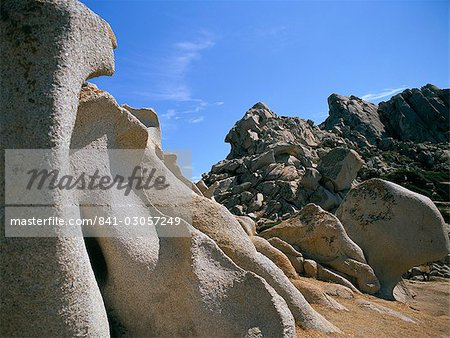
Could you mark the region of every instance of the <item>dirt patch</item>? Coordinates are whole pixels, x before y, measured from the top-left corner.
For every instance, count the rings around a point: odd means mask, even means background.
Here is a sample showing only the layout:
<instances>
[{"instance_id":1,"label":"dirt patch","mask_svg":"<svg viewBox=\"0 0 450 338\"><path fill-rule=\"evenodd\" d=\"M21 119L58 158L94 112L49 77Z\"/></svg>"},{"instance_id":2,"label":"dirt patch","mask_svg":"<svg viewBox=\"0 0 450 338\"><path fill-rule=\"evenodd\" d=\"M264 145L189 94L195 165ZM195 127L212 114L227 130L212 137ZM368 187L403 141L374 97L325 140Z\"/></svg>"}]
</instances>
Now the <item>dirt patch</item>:
<instances>
[{"instance_id":1,"label":"dirt patch","mask_svg":"<svg viewBox=\"0 0 450 338\"><path fill-rule=\"evenodd\" d=\"M354 295L354 299L334 298L340 303L349 309L349 311L338 311L318 305L312 305L315 309L336 326L342 330L342 334L332 335L338 337L450 337L450 281L442 279L436 279L428 282L414 281L405 281L406 285L414 296L405 303L384 300L368 295ZM319 337L325 337L325 335L315 332L298 329L298 336ZM367 303L373 304L378 310L367 306ZM410 318L414 323L405 319ZM402 316L395 316L394 312ZM388 310L383 313L383 309Z\"/></svg>"}]
</instances>

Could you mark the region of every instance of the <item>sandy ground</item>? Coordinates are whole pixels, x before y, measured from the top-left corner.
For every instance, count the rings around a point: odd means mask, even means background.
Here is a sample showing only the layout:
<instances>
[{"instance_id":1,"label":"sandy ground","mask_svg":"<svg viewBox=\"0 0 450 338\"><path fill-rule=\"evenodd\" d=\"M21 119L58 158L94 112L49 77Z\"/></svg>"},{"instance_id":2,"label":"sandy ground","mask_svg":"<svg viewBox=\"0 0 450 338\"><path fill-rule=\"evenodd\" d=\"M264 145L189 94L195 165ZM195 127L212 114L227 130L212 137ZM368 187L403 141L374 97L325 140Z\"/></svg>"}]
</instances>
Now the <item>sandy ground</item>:
<instances>
[{"instance_id":1,"label":"sandy ground","mask_svg":"<svg viewBox=\"0 0 450 338\"><path fill-rule=\"evenodd\" d=\"M396 301L388 301L367 295L355 295L353 299L334 298L345 307L350 311L337 311L318 305L312 305L315 309L341 330L342 334L330 335L337 337L407 337L411 338L422 337L450 337L450 280L437 278L428 282L416 281L405 281L406 286L414 296L404 303ZM310 331L298 330L298 337L323 337L325 335ZM381 307L381 312L367 307L367 302ZM383 312L383 307L395 311L390 313Z\"/></svg>"}]
</instances>

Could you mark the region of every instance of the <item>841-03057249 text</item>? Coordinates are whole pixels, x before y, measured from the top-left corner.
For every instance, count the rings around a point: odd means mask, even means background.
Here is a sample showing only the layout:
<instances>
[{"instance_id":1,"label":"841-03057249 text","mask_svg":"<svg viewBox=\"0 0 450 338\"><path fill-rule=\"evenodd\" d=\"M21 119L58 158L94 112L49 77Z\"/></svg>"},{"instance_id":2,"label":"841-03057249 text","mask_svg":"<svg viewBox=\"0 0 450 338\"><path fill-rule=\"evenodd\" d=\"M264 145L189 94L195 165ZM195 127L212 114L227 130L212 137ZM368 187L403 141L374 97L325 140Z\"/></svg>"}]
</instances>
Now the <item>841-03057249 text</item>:
<instances>
[{"instance_id":1,"label":"841-03057249 text","mask_svg":"<svg viewBox=\"0 0 450 338\"><path fill-rule=\"evenodd\" d=\"M180 225L181 221L181 217L163 216L127 216L123 217L109 216L95 216L91 218L72 218L66 219L52 216L45 218L38 218L34 217L28 218L10 218L10 226L62 226L66 225L73 226L93 226L97 225L102 226L119 226L123 225L128 226L146 226L144 225L153 226L151 225L160 226L165 226Z\"/></svg>"}]
</instances>

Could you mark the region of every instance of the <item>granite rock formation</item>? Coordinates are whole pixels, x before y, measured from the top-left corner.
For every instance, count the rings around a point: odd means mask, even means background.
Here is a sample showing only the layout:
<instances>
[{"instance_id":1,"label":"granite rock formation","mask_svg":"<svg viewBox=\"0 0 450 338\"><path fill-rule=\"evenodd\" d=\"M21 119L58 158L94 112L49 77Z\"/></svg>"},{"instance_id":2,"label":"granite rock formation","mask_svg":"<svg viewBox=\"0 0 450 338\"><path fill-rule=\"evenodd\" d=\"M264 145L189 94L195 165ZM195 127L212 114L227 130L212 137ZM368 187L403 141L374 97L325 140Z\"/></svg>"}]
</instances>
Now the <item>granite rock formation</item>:
<instances>
[{"instance_id":1,"label":"granite rock formation","mask_svg":"<svg viewBox=\"0 0 450 338\"><path fill-rule=\"evenodd\" d=\"M397 283L401 280L401 276L414 266L427 262L441 259L450 253L449 238L449 231L442 217L430 199L422 195L410 191L393 183L378 179L372 179L362 183L350 191L336 213L337 217L341 220L348 234L362 249L369 265L373 268L381 284L380 295L386 298L393 299L393 290Z\"/></svg>"},{"instance_id":2,"label":"granite rock formation","mask_svg":"<svg viewBox=\"0 0 450 338\"><path fill-rule=\"evenodd\" d=\"M203 184L209 187L216 185L212 196L218 202L224 205L235 215L247 215L257 220L258 226L289 217L309 202L313 202L328 210L334 210L342 200L341 185L336 192L331 180L316 170L320 157L325 155L334 146L339 145L346 146L345 142L330 132L323 131L311 122L297 118L279 117L263 103L256 103L232 129L226 137L225 141L230 143L231 151L227 158L213 166L210 173L203 175ZM329 174L345 176L340 170L346 171L350 168L342 166L328 170ZM353 175L353 170L349 177Z\"/></svg>"},{"instance_id":3,"label":"granite rock formation","mask_svg":"<svg viewBox=\"0 0 450 338\"><path fill-rule=\"evenodd\" d=\"M362 250L350 239L338 218L330 213L313 204L308 204L292 217L271 228L259 234L266 239L276 237L287 242L296 248L305 258L312 259L338 272L349 280L353 280L360 290L367 293L376 293L379 289L379 283L372 269L367 263Z\"/></svg>"},{"instance_id":4,"label":"granite rock formation","mask_svg":"<svg viewBox=\"0 0 450 338\"><path fill-rule=\"evenodd\" d=\"M0 145L2 157L0 163L0 217L1 221L0 258L1 277L0 290L1 336L109 336L109 328L105 307L82 238L63 237L29 238L5 237L5 149L55 149L54 158L48 159L49 165L64 169L70 164L66 161L76 117L80 88L85 78L112 74L114 70L113 49L116 45L115 38L108 24L78 1L1 1L0 6L0 69L1 77L0 96L1 122ZM70 200L60 191L56 191L51 197L54 204L65 205ZM55 208L52 215L63 218L68 215L64 208Z\"/></svg>"},{"instance_id":5,"label":"granite rock formation","mask_svg":"<svg viewBox=\"0 0 450 338\"><path fill-rule=\"evenodd\" d=\"M255 337L268 336L295 337L296 325L325 332L340 331L313 309L298 290L275 264L257 251L240 224L226 208L205 197L180 175L175 156L162 152L158 118L152 110L119 106L112 96L85 82L88 77L112 74L114 69L113 52L116 42L109 25L77 1L5 1L1 3L0 39L2 83L0 88L2 129L1 138L1 236L1 336L187 336L238 336ZM6 236L4 149L49 149L51 154L41 160L49 166L76 175L98 169L100 175L112 174L120 166L141 168L139 178L145 181L153 169L161 173L170 184L164 193L153 190L132 190L128 196L114 189L50 189L41 195L51 202L47 215L67 219L76 216L92 220L96 216L123 218L127 216L155 217L174 216L169 212L176 212L180 219L179 228L167 230L150 223L135 234L136 229L118 225L108 226L108 237L101 232L101 227L66 229L63 224L55 227L52 237L30 238ZM30 215L35 210L26 203L24 207ZM113 156L111 151L126 150ZM83 239L88 229L91 237Z\"/></svg>"},{"instance_id":6,"label":"granite rock formation","mask_svg":"<svg viewBox=\"0 0 450 338\"><path fill-rule=\"evenodd\" d=\"M386 134L395 139L420 143L426 142L437 143L444 143L450 141L450 137L449 126L450 122L449 111L449 98L450 90L446 89L442 90L433 85L429 84L419 89L408 89L394 96L389 101L380 103L378 111L381 120L385 127Z\"/></svg>"},{"instance_id":7,"label":"granite rock formation","mask_svg":"<svg viewBox=\"0 0 450 338\"><path fill-rule=\"evenodd\" d=\"M328 98L329 116L323 123L316 127L312 121L293 117L278 116L263 103L257 103L232 128L224 140L232 147L226 159L212 166L211 171L203 175L202 183L205 190L209 188L208 194L236 215L247 215L256 220L258 227L268 226L289 217L308 203L314 203L331 212L335 211L351 186L351 178L355 177L357 182L372 178L383 178L425 195L435 201L446 221L450 222L450 209L449 184L450 179L449 122L448 89L441 89L429 84L419 89L407 90L378 105L367 102L354 96L349 97L333 94ZM331 174L342 177L351 172L343 186L327 176L327 169L319 163L331 157L336 147L356 152L362 161L356 160L341 170Z\"/></svg>"},{"instance_id":8,"label":"granite rock formation","mask_svg":"<svg viewBox=\"0 0 450 338\"><path fill-rule=\"evenodd\" d=\"M375 292L377 281L360 248L348 238L339 220L329 212L308 203L315 202L327 210L346 215L344 205L363 184L355 187L362 156L374 169L382 168L380 160L370 162L373 149L412 149L406 141L413 124L403 124L403 138L389 131L398 128L382 122L389 113L399 120L412 116L405 103L415 110L431 101L425 114L418 114L424 127L449 104L434 87L422 94L405 94L399 106L386 106L378 119L385 129L370 126L374 105L363 103L343 105L338 114L345 117L345 109L362 111L355 120L343 118L340 127L330 120L330 132L305 120L276 116L265 104L257 103L226 137L232 148L228 159L213 167L213 172L195 186L183 177L174 154L164 153L161 146L161 130L157 115L152 109L138 109L118 104L111 95L84 81L89 78L114 72L113 49L118 45L109 25L76 0L7 0L0 3L0 70L2 81L0 88L1 110L0 217L2 229L0 236L0 336L81 336L104 337L112 336L297 337L298 326L324 333L340 333L339 329L312 308L307 300L337 310L347 310L330 296L350 297L359 292L352 283L365 292ZM45 197L50 201L47 215L65 219L75 216L91 221L97 215L122 219L126 216L156 217L179 216L180 224L175 228L147 224L138 235L125 226L109 225L107 237L98 228L88 229L77 225L67 237L63 226L57 226L52 237L28 238L7 236L5 186L5 154L7 149L50 149L50 155L41 159L47 166L75 174L98 170L107 176L123 165L142 168L137 178L147 180L153 169L162 174L169 183L165 192L134 190L125 196L115 190L52 189ZM281 222L264 235L295 221L294 213L300 220L293 240L278 232L268 239L256 236L257 231L271 222ZM441 148L441 129L431 129L419 136L433 143L422 145L427 149ZM434 220L434 230L443 223L427 199L425 208L415 208ZM300 274L342 284L319 287L301 278ZM403 266L380 276L384 288L404 270ZM340 134L347 124L359 126L357 138L347 138ZM445 243L436 230L439 249L421 257L437 257ZM434 153L423 159L431 163L438 156ZM435 167L442 164L445 153L440 153ZM24 207L32 216L34 209L26 203ZM113 157L111 150L127 150ZM215 201L225 203L237 216ZM303 225L312 231L308 238ZM90 209L93 200L99 209Z\"/></svg>"},{"instance_id":9,"label":"granite rock formation","mask_svg":"<svg viewBox=\"0 0 450 338\"><path fill-rule=\"evenodd\" d=\"M365 164L359 174L360 181L372 178L382 178L396 183L430 198L435 201L446 222L450 223L450 199L449 195L450 167L450 153L448 147L450 141L449 104L449 89L440 89L430 83L419 89L408 89L394 96L386 102L380 102L377 106L353 96L347 97L332 94L329 99L329 117L320 125L322 129L330 131L337 135L353 142L356 150L365 160Z\"/></svg>"},{"instance_id":10,"label":"granite rock formation","mask_svg":"<svg viewBox=\"0 0 450 338\"><path fill-rule=\"evenodd\" d=\"M450 179L449 122L448 89L441 90L431 84L418 89L407 90L378 105L367 102L354 96L347 97L335 94L329 96L329 117L317 127L313 122L294 117L278 116L263 103L256 103L232 128L224 140L232 147L226 159L212 166L211 171L205 174L199 183L211 198L227 207L233 214L254 219L258 233L272 227L276 229L284 222L288 222L309 203L314 203L326 211L335 213L350 190L366 179L380 178L392 181L432 199L446 221L450 223L450 206L449 185ZM309 271L311 276L336 282L350 287L350 281L333 272L322 257L312 261L308 253L298 250L308 258L307 266L316 269ZM368 288L356 283L360 289L366 292L377 291L376 283ZM302 267L296 272L309 274ZM280 237L291 245L292 239Z\"/></svg>"},{"instance_id":11,"label":"granite rock formation","mask_svg":"<svg viewBox=\"0 0 450 338\"><path fill-rule=\"evenodd\" d=\"M339 128L339 131L345 133L345 137L350 138L355 142L362 145L369 144L375 145L378 139L385 136L385 127L381 121L378 111L378 105L363 100L357 97L353 96L348 97L336 94L333 94L328 97L329 115L326 120L322 123L321 127L327 130L331 130L334 128Z\"/></svg>"},{"instance_id":12,"label":"granite rock formation","mask_svg":"<svg viewBox=\"0 0 450 338\"><path fill-rule=\"evenodd\" d=\"M223 336L246 335L255 330L264 335L274 335L291 336L295 331L293 318L284 300L261 278L236 266L209 237L185 223L184 235L173 237L159 237L156 231L150 227L149 232L144 238L120 233L122 228L116 227L117 235L113 237L97 237L91 241L98 250L94 257L103 257L104 267L94 269L114 335L143 336L182 336L188 333L195 336ZM159 123L152 126L144 125L141 117L118 105L111 95L88 84L82 88L75 126L70 145L75 149L96 149L96 154L102 149L140 149L139 163L145 168L161 171L173 187L172 194L177 194L179 204L190 202L192 191L173 172L173 162L168 167L165 155L157 152ZM108 216L120 217L122 202L133 207L125 209L126 215L164 216L155 205L160 206L160 200L154 196L166 194L149 193L142 196L94 196L98 204L102 200L112 206ZM256 294L264 311L252 312L252 316L241 317L239 301L243 295ZM114 161L90 158L89 165L113 167ZM74 167L81 168L87 164L74 161ZM106 275L99 279L98 271L106 271ZM213 291L211 284L220 288ZM89 214L85 209L84 216L88 218ZM130 162L129 158L118 158ZM85 168L85 172L94 172ZM228 283L234 284L232 289Z\"/></svg>"}]
</instances>

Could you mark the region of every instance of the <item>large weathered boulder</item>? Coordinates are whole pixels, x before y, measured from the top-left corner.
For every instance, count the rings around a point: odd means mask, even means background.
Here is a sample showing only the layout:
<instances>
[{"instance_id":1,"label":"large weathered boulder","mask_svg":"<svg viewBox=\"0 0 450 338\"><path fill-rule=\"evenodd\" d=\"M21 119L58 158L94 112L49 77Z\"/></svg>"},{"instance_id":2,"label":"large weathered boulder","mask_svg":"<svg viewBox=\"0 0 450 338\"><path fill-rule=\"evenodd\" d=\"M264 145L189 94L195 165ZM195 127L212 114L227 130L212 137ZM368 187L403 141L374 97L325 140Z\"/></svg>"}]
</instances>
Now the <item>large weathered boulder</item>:
<instances>
[{"instance_id":1,"label":"large weathered boulder","mask_svg":"<svg viewBox=\"0 0 450 338\"><path fill-rule=\"evenodd\" d=\"M318 205L322 208L327 211L331 211L335 210L339 206L343 199L337 194L335 194L321 185L319 185L315 191L309 196L309 202Z\"/></svg>"},{"instance_id":2,"label":"large weathered boulder","mask_svg":"<svg viewBox=\"0 0 450 338\"><path fill-rule=\"evenodd\" d=\"M390 182L379 179L371 179L360 184L349 192L336 213L344 226L348 234L362 249L369 265L373 268L381 284L380 295L387 298L393 298L393 290L396 284L401 280L401 276L410 268L426 262L441 259L449 253L449 247L448 230L439 212L430 199Z\"/></svg>"},{"instance_id":3,"label":"large weathered boulder","mask_svg":"<svg viewBox=\"0 0 450 338\"><path fill-rule=\"evenodd\" d=\"M115 237L99 237L95 241L100 256L105 264L100 271L106 271L106 276L98 279L114 335L147 336L183 336L187 334L195 336L245 336L256 330L264 335L294 336L295 331L294 320L284 300L261 278L236 266L211 239L183 221L175 235L150 227L149 233L142 237L131 236L127 233L123 233L120 226L114 229ZM91 86L85 86L82 91L71 147L84 150L93 148L98 152L110 149L137 149L139 156L135 159L144 169L155 169L157 173L163 174L168 183L179 188L172 190L181 205L189 203L192 192L177 176L158 155L154 148L148 146L147 138L152 135L139 120L117 104L112 96ZM143 195L135 191L126 197L100 193L95 199L96 203L107 203L115 206L107 211L107 216L121 218L121 205L125 204L127 215L167 217L152 205L160 200L154 196L165 196L167 192L145 190ZM91 158L89 162L73 163L79 169L90 173L89 166L97 164L113 172L115 163L122 158L112 161L104 161L100 158ZM254 294L251 299L258 299L258 307L261 311L250 311L240 306L243 294ZM84 217L94 217L88 211L84 210Z\"/></svg>"},{"instance_id":4,"label":"large weathered boulder","mask_svg":"<svg viewBox=\"0 0 450 338\"><path fill-rule=\"evenodd\" d=\"M0 166L0 216L1 222L0 257L0 310L1 316L0 335L5 337L20 336L109 336L109 327L105 309L82 238L66 237L27 238L5 237L5 172L4 149L54 149L51 165L62 170L67 169L70 164L67 160L71 135L74 127L80 88L85 78L112 74L114 70L113 49L117 44L109 25L79 2L74 0L62 1L43 1L2 1L0 5L0 60L1 85L0 123L1 127L0 140L1 157ZM56 191L46 197L55 204L68 203L67 195L60 191ZM64 208L53 208L51 216L64 218L68 215ZM30 206L30 215L35 210Z\"/></svg>"},{"instance_id":5,"label":"large weathered boulder","mask_svg":"<svg viewBox=\"0 0 450 338\"><path fill-rule=\"evenodd\" d=\"M134 237L122 227L112 227L113 237L102 236L84 243L82 229L74 229L79 237L17 238L1 237L1 288L2 336L110 336L109 325L115 334L174 336L187 334L213 336L294 336L295 330L292 315L284 300L261 278L236 266L210 238L185 223L184 236L160 240L154 227L145 228L146 236ZM87 77L113 73L112 49L116 43L108 25L78 2L37 1L1 3L1 21L2 83L1 139L2 148L52 148L49 167L76 173L99 166L102 174L112 172L118 164L138 164L163 171L168 181L175 182L173 190L181 200L193 192L166 167L156 147L148 147L149 138L157 146L157 136L150 134L144 116L118 106L112 97L86 84L81 95L81 104L77 112L80 88ZM97 191L93 196L87 191L64 191L55 188L47 197L57 206L51 209L52 216L67 219L66 205L82 206L77 214L91 220L95 213L83 204L90 199L105 206L100 216L122 217L129 214L149 216L161 215L151 202L165 206L169 195L157 200L153 195L133 192L125 198L110 191ZM303 313L305 326L337 330L313 310L297 290L297 316ZM107 149L138 149L136 162L128 163L126 158L113 160L108 156ZM256 303L247 308L242 305L242 297L255 292ZM3 159L0 174L2 180L1 205L5 206ZM84 157L85 150L94 150L98 156ZM6 211L3 206L0 210L3 228ZM184 269L180 278L180 264ZM192 204L186 203L186 211Z\"/></svg>"},{"instance_id":6,"label":"large weathered boulder","mask_svg":"<svg viewBox=\"0 0 450 338\"><path fill-rule=\"evenodd\" d=\"M116 322L120 323L116 329L129 336L183 337L187 335L207 337L251 336L251 332L257 330L261 335L291 337L295 335L294 320L284 300L261 278L236 266L217 246L212 240L195 229L190 229L191 237L168 237L160 239L157 262L151 259L146 259L149 248L145 242L134 239L122 239L116 242L107 238L100 239L100 245L104 253L108 268L108 281L104 288L104 299ZM241 303L244 298L248 300L245 305ZM127 252L125 248L133 249Z\"/></svg>"},{"instance_id":7,"label":"large weathered boulder","mask_svg":"<svg viewBox=\"0 0 450 338\"><path fill-rule=\"evenodd\" d=\"M152 143L157 147L156 151L162 152L161 137L161 131L160 126L159 119L154 109L150 108L144 108L136 109L125 104L121 106L129 111L132 115L136 117L147 129L148 133L148 140Z\"/></svg>"},{"instance_id":8,"label":"large weathered boulder","mask_svg":"<svg viewBox=\"0 0 450 338\"><path fill-rule=\"evenodd\" d=\"M304 259L304 271L306 276L312 278L322 281L328 282L341 285L346 287L350 289L356 293L360 293L358 289L347 279L333 271L324 267L320 264L313 260L309 259Z\"/></svg>"},{"instance_id":9,"label":"large weathered boulder","mask_svg":"<svg viewBox=\"0 0 450 338\"><path fill-rule=\"evenodd\" d=\"M176 153L170 153L166 152L162 155L164 162L164 163L169 170L181 181L188 187L194 191L196 193L203 196L203 194L197 186L196 184L192 183L189 179L184 176L182 170L179 165L177 161L177 157L178 158Z\"/></svg>"},{"instance_id":10,"label":"large weathered boulder","mask_svg":"<svg viewBox=\"0 0 450 338\"><path fill-rule=\"evenodd\" d=\"M254 272L265 279L288 304L284 309L285 313L284 317L273 317L275 321L288 322L288 313L292 312L298 324L308 328L313 328L326 331L336 331L338 330L312 309L300 293L277 266L264 256L258 253L237 220L222 206L211 200L195 194L169 170L153 149L146 148L143 152L142 163L143 169L155 169L158 173L162 173L170 184L163 193L153 189L145 191L145 204L162 211L166 214L180 217L186 220L192 220L194 226L214 240L233 262L245 270ZM108 262L114 266L121 265L116 270L116 277L105 286L106 301L108 305L118 317L118 321L130 331L144 335L153 332L151 326L136 320L136 316L132 316L130 306L140 305L132 313L145 312L150 323L152 318L159 318L162 328L163 318L148 309L149 304L153 304L156 300L152 298L155 294L144 293L143 289L148 283L135 283L136 290L132 295L137 295L142 300L134 299L130 300L131 295L121 290L129 289L129 283L120 276L137 276L145 271L149 273L159 265L165 263L158 260L157 242L151 236L140 243L134 239L121 238L120 240L105 238L99 239L99 244ZM115 102L106 100L111 105L105 110L120 116L123 111ZM101 135L108 130L102 131L100 120L95 123L84 123ZM181 319L176 324L168 325L166 333L170 334L174 332L171 328L186 325ZM94 107L90 106L91 111L81 115L96 118L102 114L94 114ZM269 296L263 287L255 298ZM222 308L219 297L214 307ZM198 324L196 315L188 319ZM211 277L217 274L211 269L208 273ZM198 307L202 309L202 298L200 298ZM199 309L193 308L189 310L198 313ZM125 115L123 123L131 118ZM192 257L188 251L183 257ZM86 131L83 135L92 135ZM167 312L168 319L172 312ZM78 138L87 142L82 136ZM187 243L181 241L172 243ZM245 323L256 321L252 319ZM139 135L134 131L132 135ZM96 141L96 148L100 147ZM116 258L120 254L122 259ZM143 294L149 296L144 299ZM145 139L141 144L146 144ZM228 330L225 334L231 334Z\"/></svg>"},{"instance_id":11,"label":"large weathered boulder","mask_svg":"<svg viewBox=\"0 0 450 338\"><path fill-rule=\"evenodd\" d=\"M201 193L203 194L208 188L203 180L199 180L199 181L195 183L195 184Z\"/></svg>"},{"instance_id":12,"label":"large weathered boulder","mask_svg":"<svg viewBox=\"0 0 450 338\"><path fill-rule=\"evenodd\" d=\"M257 252L249 237L235 218L225 207L209 199L192 193L188 187L179 181L171 181L164 194L147 191L146 194L153 206L161 210L174 210L179 217L186 219L192 219L193 226L213 239L229 258L242 269L253 272L265 279L286 302L297 323L306 328L311 328L327 332L338 331L338 329L327 321L312 308L284 274L275 264L263 255ZM164 167L153 152L145 152L144 164L164 172ZM192 199L186 199L187 192L192 195ZM167 172L165 177L170 177L171 173Z\"/></svg>"},{"instance_id":13,"label":"large weathered boulder","mask_svg":"<svg viewBox=\"0 0 450 338\"><path fill-rule=\"evenodd\" d=\"M208 199L198 196L193 196L192 204L186 212L192 212L193 225L198 229L213 239L225 253L229 257L239 266L244 269L255 273L265 279L275 290L278 294L286 300L289 308L298 324L305 328L310 328L326 332L335 332L339 331L336 327L327 321L310 306L301 294L292 284L284 274L274 263L264 256L257 252L249 237L242 228L233 216L226 208Z\"/></svg>"},{"instance_id":14,"label":"large weathered boulder","mask_svg":"<svg viewBox=\"0 0 450 338\"><path fill-rule=\"evenodd\" d=\"M244 216L236 216L236 218L246 233L250 236L255 236L256 234L256 225L254 221L250 217Z\"/></svg>"},{"instance_id":15,"label":"large weathered boulder","mask_svg":"<svg viewBox=\"0 0 450 338\"><path fill-rule=\"evenodd\" d=\"M357 152L353 150L345 148L334 148L325 155L320 158L320 161L317 169L322 174L323 178L330 180L336 192L348 189L351 187L352 182L356 179L358 172L361 168L364 162Z\"/></svg>"},{"instance_id":16,"label":"large weathered boulder","mask_svg":"<svg viewBox=\"0 0 450 338\"><path fill-rule=\"evenodd\" d=\"M318 170L314 168L306 168L305 173L302 178L300 184L305 188L313 191L317 189L319 187L319 183L322 177L322 176Z\"/></svg>"},{"instance_id":17,"label":"large weathered boulder","mask_svg":"<svg viewBox=\"0 0 450 338\"><path fill-rule=\"evenodd\" d=\"M264 231L259 235L265 238L277 237L295 246L306 258L310 258L324 265L332 268L346 275L349 279L354 280L359 289L364 292L370 293L374 293L378 291L379 287L378 281L374 274L373 270L367 264L362 251L349 237L346 233L340 221L332 214L313 204L309 204L294 216L267 230Z\"/></svg>"},{"instance_id":18,"label":"large weathered boulder","mask_svg":"<svg viewBox=\"0 0 450 338\"><path fill-rule=\"evenodd\" d=\"M292 282L302 293L310 304L317 304L340 311L349 311L346 307L342 305L327 294L318 286L310 282L312 279L301 278L303 279L293 280Z\"/></svg>"}]
</instances>

